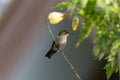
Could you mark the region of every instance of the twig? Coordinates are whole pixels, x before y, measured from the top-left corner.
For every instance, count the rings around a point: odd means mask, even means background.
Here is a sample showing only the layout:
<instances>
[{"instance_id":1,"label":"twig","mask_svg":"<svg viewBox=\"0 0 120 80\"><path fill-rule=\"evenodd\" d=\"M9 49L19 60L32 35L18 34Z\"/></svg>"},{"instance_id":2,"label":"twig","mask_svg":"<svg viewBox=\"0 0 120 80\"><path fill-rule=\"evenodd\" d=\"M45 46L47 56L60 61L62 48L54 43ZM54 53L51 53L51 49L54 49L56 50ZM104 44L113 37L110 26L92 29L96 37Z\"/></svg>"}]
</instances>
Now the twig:
<instances>
[{"instance_id":1,"label":"twig","mask_svg":"<svg viewBox=\"0 0 120 80\"><path fill-rule=\"evenodd\" d=\"M53 34L48 22L44 14L44 18L47 25L49 31L52 37L56 44L57 44L57 43Z\"/></svg>"},{"instance_id":2,"label":"twig","mask_svg":"<svg viewBox=\"0 0 120 80\"><path fill-rule=\"evenodd\" d=\"M61 52L67 63L71 68L75 75L78 80L82 80L81 79L79 75L71 63L66 56L62 50Z\"/></svg>"},{"instance_id":3,"label":"twig","mask_svg":"<svg viewBox=\"0 0 120 80\"><path fill-rule=\"evenodd\" d=\"M70 67L74 73L77 79L80 80L81 80L80 76L79 75L71 63L68 59L63 51L64 50L60 51L62 54L65 60ZM55 44L58 44L57 41L56 41L51 29L47 20L44 14L44 18L47 25L49 31L52 37L55 42Z\"/></svg>"}]
</instances>

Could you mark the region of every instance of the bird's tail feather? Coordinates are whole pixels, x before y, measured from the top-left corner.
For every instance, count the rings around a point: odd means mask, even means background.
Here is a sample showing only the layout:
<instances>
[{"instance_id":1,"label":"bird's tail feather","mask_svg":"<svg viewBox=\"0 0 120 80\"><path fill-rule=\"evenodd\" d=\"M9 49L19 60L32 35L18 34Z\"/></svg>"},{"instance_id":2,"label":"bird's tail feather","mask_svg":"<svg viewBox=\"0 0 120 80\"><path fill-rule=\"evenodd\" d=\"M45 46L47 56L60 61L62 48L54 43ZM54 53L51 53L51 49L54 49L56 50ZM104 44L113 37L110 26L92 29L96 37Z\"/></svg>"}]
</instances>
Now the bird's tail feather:
<instances>
[{"instance_id":1,"label":"bird's tail feather","mask_svg":"<svg viewBox=\"0 0 120 80\"><path fill-rule=\"evenodd\" d=\"M52 49L51 48L45 56L46 57L48 57L48 59L52 59L51 58L56 52L56 51Z\"/></svg>"}]
</instances>

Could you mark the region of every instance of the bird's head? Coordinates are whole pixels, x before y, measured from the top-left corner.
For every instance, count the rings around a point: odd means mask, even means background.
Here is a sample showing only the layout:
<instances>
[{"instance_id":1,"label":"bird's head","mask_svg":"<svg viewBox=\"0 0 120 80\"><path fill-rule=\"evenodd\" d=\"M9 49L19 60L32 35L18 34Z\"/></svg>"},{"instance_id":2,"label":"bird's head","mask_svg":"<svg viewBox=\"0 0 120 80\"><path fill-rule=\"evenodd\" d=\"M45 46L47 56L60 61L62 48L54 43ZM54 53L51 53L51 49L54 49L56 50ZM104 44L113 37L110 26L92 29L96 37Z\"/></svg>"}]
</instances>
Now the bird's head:
<instances>
[{"instance_id":1,"label":"bird's head","mask_svg":"<svg viewBox=\"0 0 120 80\"><path fill-rule=\"evenodd\" d=\"M60 31L58 35L60 36L64 35L69 36L69 32L66 30L64 29Z\"/></svg>"}]
</instances>

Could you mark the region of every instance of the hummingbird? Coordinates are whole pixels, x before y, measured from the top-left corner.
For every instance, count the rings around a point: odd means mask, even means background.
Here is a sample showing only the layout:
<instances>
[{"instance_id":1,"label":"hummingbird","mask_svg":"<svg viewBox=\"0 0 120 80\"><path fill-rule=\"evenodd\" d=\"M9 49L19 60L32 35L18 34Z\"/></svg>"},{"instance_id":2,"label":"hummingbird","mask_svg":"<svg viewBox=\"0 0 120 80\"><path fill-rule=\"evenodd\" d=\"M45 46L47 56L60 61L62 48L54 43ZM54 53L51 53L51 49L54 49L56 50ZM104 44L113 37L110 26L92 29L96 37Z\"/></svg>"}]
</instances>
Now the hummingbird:
<instances>
[{"instance_id":1,"label":"hummingbird","mask_svg":"<svg viewBox=\"0 0 120 80\"><path fill-rule=\"evenodd\" d=\"M46 57L49 59L51 59L52 56L57 52L61 52L64 48L67 42L67 39L69 35L69 32L66 30L64 29L59 32L58 36L56 36L56 37L52 44L51 48L45 56Z\"/></svg>"}]
</instances>

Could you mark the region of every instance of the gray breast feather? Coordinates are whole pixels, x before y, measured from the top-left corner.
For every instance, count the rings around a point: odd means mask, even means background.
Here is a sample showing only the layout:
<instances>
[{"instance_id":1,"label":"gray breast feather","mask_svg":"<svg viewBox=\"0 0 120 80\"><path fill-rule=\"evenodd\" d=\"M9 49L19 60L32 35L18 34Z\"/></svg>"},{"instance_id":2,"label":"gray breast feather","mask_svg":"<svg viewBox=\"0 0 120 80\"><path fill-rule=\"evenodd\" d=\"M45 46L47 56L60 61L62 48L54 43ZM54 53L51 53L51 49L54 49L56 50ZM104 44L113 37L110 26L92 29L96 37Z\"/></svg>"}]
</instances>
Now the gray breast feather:
<instances>
[{"instance_id":1,"label":"gray breast feather","mask_svg":"<svg viewBox=\"0 0 120 80\"><path fill-rule=\"evenodd\" d=\"M59 45L59 49L64 49L65 46L67 41L67 37L61 36L57 36L56 40Z\"/></svg>"}]
</instances>

